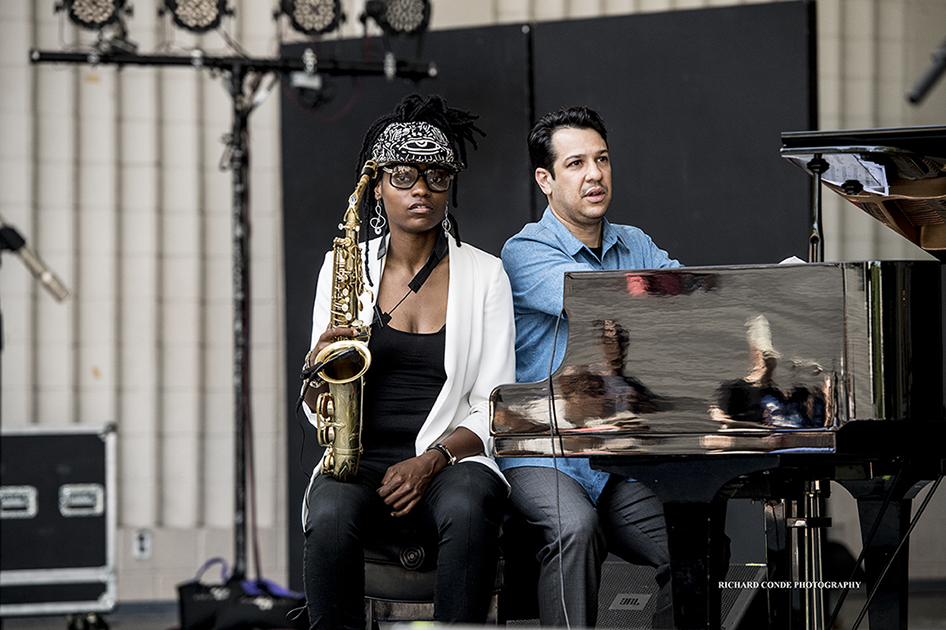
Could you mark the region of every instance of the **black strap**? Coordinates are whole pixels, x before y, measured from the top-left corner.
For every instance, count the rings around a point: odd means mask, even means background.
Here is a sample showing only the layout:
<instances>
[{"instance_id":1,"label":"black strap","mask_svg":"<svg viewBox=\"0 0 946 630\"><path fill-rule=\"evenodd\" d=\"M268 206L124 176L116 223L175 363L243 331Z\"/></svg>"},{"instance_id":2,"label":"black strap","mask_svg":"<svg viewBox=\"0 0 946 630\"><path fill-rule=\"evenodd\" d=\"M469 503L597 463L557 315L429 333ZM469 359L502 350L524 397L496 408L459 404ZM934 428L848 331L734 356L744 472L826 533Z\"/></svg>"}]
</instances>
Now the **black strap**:
<instances>
[{"instance_id":1,"label":"black strap","mask_svg":"<svg viewBox=\"0 0 946 630\"><path fill-rule=\"evenodd\" d=\"M447 237L444 231L439 230L437 239L424 265L415 275L408 285L409 291L398 302L392 309L386 313L381 311L377 303L374 308L375 312L375 322L381 327L385 327L391 318L391 315L397 308L412 292L417 293L430 276L432 272L442 260L445 256L448 250L448 242Z\"/></svg>"}]
</instances>

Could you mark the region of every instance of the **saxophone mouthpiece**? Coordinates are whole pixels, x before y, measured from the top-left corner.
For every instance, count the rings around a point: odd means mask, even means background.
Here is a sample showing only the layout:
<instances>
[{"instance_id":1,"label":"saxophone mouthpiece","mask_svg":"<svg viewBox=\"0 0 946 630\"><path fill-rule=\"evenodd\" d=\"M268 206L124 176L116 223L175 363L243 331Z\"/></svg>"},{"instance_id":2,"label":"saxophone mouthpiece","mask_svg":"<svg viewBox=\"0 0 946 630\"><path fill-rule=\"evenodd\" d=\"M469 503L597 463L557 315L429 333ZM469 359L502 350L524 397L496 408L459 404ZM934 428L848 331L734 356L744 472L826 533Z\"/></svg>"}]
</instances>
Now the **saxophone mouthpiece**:
<instances>
[{"instance_id":1,"label":"saxophone mouthpiece","mask_svg":"<svg viewBox=\"0 0 946 630\"><path fill-rule=\"evenodd\" d=\"M370 177L374 177L376 173L376 161L370 160L365 163L361 172L361 176L367 175Z\"/></svg>"}]
</instances>

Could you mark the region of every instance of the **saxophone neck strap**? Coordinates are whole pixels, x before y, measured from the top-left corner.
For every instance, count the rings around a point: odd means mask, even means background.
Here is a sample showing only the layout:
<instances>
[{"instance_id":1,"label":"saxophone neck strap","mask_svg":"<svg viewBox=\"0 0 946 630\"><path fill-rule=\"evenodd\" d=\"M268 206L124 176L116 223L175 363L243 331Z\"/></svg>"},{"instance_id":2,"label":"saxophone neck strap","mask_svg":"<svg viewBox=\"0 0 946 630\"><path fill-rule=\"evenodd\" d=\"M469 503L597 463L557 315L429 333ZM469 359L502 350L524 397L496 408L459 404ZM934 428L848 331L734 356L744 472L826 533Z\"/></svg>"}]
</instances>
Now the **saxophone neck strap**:
<instances>
[{"instance_id":1,"label":"saxophone neck strap","mask_svg":"<svg viewBox=\"0 0 946 630\"><path fill-rule=\"evenodd\" d=\"M404 300L412 293L417 293L430 276L432 272L443 259L448 251L448 239L445 231L439 230L437 239L423 267L419 270L408 284L409 290L388 312L382 312L376 302L374 307L375 315L375 322L382 328L390 322L391 315Z\"/></svg>"}]
</instances>

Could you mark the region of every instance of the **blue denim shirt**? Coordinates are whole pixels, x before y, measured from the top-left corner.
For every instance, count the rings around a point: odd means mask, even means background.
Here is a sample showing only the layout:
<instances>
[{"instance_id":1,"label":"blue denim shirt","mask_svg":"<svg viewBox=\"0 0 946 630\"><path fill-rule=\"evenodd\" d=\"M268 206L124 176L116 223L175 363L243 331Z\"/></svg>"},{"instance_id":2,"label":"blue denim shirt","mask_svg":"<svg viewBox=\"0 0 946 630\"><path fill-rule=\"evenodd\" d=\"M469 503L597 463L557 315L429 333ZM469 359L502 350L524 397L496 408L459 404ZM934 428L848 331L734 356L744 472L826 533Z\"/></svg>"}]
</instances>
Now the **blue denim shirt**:
<instances>
[{"instance_id":1,"label":"blue denim shirt","mask_svg":"<svg viewBox=\"0 0 946 630\"><path fill-rule=\"evenodd\" d=\"M547 379L554 351L553 372L558 368L565 354L568 332L567 318L562 317L556 339L555 327L563 306L564 272L680 267L680 263L654 244L651 238L638 228L624 225L613 225L604 218L602 228L602 247L600 259L576 237L546 208L540 222L528 224L505 244L501 257L512 287L516 327L516 382L537 382ZM504 457L496 459L503 470L520 466L556 467L581 483L592 499L596 501L609 477L608 473L593 470L586 458L523 458Z\"/></svg>"}]
</instances>

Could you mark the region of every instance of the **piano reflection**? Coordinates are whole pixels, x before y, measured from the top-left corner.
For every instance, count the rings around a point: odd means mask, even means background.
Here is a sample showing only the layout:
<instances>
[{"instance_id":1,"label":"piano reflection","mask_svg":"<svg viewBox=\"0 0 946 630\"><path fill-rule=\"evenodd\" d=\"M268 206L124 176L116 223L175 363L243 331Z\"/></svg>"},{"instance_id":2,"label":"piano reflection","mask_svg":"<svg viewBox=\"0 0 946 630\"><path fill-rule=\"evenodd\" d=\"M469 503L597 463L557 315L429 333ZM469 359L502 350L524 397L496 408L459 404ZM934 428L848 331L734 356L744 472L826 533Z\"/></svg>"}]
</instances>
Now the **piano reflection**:
<instances>
[{"instance_id":1,"label":"piano reflection","mask_svg":"<svg viewBox=\"0 0 946 630\"><path fill-rule=\"evenodd\" d=\"M870 628L906 628L907 549L887 565L909 526L911 499L925 482L943 475L946 428L943 413L943 297L941 264L937 261L866 261L568 273L565 277L564 304L570 326L563 363L548 381L498 386L490 401L496 456L589 456L593 467L643 481L664 501L673 574L675 623L678 628L718 628L720 623L719 567L726 565L721 540L726 498L748 497L765 501L768 579L790 582L819 582L821 529L828 524L819 507L827 493L826 480L836 480L857 499L862 523L868 589L878 588L870 609ZM784 156L804 167L821 158L830 166L811 172L901 234L939 255L946 243L946 127L916 130L784 134ZM826 620L819 589L769 590L769 628L823 627ZM880 151L880 140L898 144Z\"/></svg>"}]
</instances>

